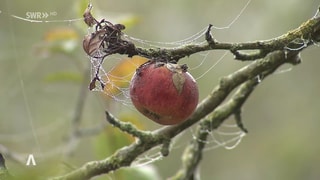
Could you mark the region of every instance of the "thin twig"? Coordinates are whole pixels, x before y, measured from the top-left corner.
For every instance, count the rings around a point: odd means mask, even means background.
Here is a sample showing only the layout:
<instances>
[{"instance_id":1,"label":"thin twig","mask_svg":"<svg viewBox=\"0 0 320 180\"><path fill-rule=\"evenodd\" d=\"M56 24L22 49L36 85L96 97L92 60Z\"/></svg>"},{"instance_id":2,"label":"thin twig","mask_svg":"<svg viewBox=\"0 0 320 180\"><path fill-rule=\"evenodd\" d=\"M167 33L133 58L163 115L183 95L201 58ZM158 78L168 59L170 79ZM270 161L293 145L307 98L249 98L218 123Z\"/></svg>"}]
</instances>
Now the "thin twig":
<instances>
[{"instance_id":1,"label":"thin twig","mask_svg":"<svg viewBox=\"0 0 320 180\"><path fill-rule=\"evenodd\" d=\"M145 138L151 135L151 133L149 132L145 132L137 129L134 125L129 122L123 122L114 117L114 116L107 111L105 111L107 121L114 126L118 128L122 131L127 133L144 141Z\"/></svg>"},{"instance_id":2,"label":"thin twig","mask_svg":"<svg viewBox=\"0 0 320 180\"><path fill-rule=\"evenodd\" d=\"M5 159L1 153L0 154L0 179L3 180L8 180L13 178L9 172L7 168L5 163Z\"/></svg>"}]
</instances>

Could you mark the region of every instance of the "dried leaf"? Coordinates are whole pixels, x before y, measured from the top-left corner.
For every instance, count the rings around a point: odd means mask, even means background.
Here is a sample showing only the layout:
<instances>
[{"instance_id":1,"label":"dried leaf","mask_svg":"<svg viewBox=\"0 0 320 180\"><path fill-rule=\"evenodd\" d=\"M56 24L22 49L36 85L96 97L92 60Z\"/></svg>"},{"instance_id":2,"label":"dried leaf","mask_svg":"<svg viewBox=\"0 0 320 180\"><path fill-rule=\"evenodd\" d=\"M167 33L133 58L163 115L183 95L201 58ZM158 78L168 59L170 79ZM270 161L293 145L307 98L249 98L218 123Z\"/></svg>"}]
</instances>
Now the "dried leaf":
<instances>
[{"instance_id":1,"label":"dried leaf","mask_svg":"<svg viewBox=\"0 0 320 180\"><path fill-rule=\"evenodd\" d=\"M177 72L173 74L172 78L174 85L177 90L180 95L181 93L182 92L185 81L185 78L183 74L179 72Z\"/></svg>"}]
</instances>

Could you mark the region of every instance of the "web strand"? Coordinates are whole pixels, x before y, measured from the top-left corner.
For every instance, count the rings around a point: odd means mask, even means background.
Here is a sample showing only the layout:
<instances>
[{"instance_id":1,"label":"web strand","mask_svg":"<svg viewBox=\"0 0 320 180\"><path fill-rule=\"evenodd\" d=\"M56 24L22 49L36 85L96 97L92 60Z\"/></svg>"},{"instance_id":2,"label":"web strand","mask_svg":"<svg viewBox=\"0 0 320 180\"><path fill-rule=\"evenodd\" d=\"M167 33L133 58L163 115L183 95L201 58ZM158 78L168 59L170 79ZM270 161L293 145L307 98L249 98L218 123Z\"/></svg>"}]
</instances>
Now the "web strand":
<instances>
[{"instance_id":1,"label":"web strand","mask_svg":"<svg viewBox=\"0 0 320 180\"><path fill-rule=\"evenodd\" d=\"M26 110L27 115L26 118L29 124L29 128L31 129L33 138L35 144L35 148L36 148L39 154L41 154L43 153L41 149L39 138L37 133L36 132L34 122L34 118L29 101L29 99L26 92L24 79L23 78L22 72L22 68L19 62L19 52L17 48L17 41L14 34L15 33L11 33L11 39L13 46L15 52L13 56L15 63L16 68L17 66L17 72L19 79L19 85L22 93L24 106ZM12 21L9 21L9 25L8 25L11 31L11 32L15 32L13 30L13 25ZM11 10L7 9L8 12L11 12L9 11ZM8 5L8 1L6 1L7 3Z\"/></svg>"},{"instance_id":2,"label":"web strand","mask_svg":"<svg viewBox=\"0 0 320 180\"><path fill-rule=\"evenodd\" d=\"M251 0L248 0L246 4L244 6L240 11L236 17L226 26L223 27L211 26L215 29L221 30L224 29L229 29L241 16L245 11L251 2Z\"/></svg>"},{"instance_id":3,"label":"web strand","mask_svg":"<svg viewBox=\"0 0 320 180\"><path fill-rule=\"evenodd\" d=\"M121 76L110 74L114 67L114 66L109 67L105 65L106 61L114 63L113 59L119 61L119 57L110 56L105 60L88 57L92 68L91 79L95 77L97 72L98 72L97 76L101 77L102 83L106 84L110 83L110 87L115 88L118 92L114 94L105 94L108 96L112 97L113 100L127 106L132 107L129 95L129 87L121 87L116 84L122 82L128 83L130 82L129 78L130 74L126 74ZM122 35L127 39L134 42L139 46L150 48L176 48L190 44L199 44L206 43L204 36L207 30L206 26L197 32L181 40L169 42L152 41L136 38L126 34ZM32 137L35 142L38 149L41 153L41 145L39 142L39 137L43 135L48 135L59 128L61 124L56 125L55 128L48 130L40 131L35 128L35 118L32 112L32 108L29 102L29 98L25 88L25 84L21 70L21 66L18 61L18 56L15 52L15 60L18 71L20 84L20 88L22 92L24 104L27 112L27 117L31 130L26 132L32 132ZM227 149L233 148L240 143L242 138L244 135L238 131L229 133L223 130L210 135L211 139L205 142L210 146L206 150L214 149L220 147L224 147ZM13 28L12 23L13 19L29 23L54 23L63 23L79 22L84 20L83 17L78 18L55 20L46 20L30 19L15 15L16 14L10 14L10 11L4 12L0 9L0 16L3 15L10 17L11 29ZM140 157L133 165L137 167L147 165L155 162L163 158L160 153L153 153ZM232 21L225 26L221 27L212 26L216 29L224 29L231 28L235 22L236 23L251 3L251 0L248 0L237 15ZM209 52L205 52L194 56L201 56L201 61L195 66L189 69L191 73L197 70L205 64L208 60ZM228 52L225 52L221 57L204 72L195 78L198 80L209 74L226 56ZM45 154L50 155L61 153L61 149L66 147L63 145ZM21 141L31 137L30 133L22 133ZM97 84L95 91L106 93L102 87ZM10 134L2 135L0 133L0 139L10 137ZM17 42L12 32L12 40L15 47ZM216 137L223 137L227 139L220 139ZM232 142L237 142L233 145L229 146ZM298 48L303 48L303 44ZM180 144L175 144L176 148ZM15 49L16 53L19 50ZM49 133L43 133L46 131ZM13 135L12 137L17 137Z\"/></svg>"}]
</instances>

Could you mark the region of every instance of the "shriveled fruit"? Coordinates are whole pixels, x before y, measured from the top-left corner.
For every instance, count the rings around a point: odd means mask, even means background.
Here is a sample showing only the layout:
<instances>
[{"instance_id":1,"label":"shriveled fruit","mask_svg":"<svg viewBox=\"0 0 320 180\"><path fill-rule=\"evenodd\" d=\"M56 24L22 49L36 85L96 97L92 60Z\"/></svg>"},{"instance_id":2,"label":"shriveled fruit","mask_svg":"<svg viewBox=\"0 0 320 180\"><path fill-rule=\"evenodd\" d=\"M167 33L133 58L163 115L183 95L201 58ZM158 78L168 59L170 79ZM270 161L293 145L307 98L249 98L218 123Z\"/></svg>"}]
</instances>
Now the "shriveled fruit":
<instances>
[{"instance_id":1,"label":"shriveled fruit","mask_svg":"<svg viewBox=\"0 0 320 180\"><path fill-rule=\"evenodd\" d=\"M130 88L130 95L133 103L137 110L150 119L162 125L171 125L180 123L187 119L193 112L197 106L199 94L196 82L192 76L187 71L187 66L170 63L168 63L149 61L138 68L131 81Z\"/></svg>"}]
</instances>

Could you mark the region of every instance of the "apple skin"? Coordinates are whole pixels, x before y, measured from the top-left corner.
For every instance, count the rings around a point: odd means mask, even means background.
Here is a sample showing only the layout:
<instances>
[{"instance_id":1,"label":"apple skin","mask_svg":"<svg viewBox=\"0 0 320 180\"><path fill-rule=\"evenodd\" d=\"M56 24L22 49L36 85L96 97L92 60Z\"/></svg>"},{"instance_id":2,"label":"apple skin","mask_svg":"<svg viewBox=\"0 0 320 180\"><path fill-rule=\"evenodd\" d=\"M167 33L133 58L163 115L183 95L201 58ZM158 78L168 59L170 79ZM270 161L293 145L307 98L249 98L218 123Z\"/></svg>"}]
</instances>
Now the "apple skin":
<instances>
[{"instance_id":1,"label":"apple skin","mask_svg":"<svg viewBox=\"0 0 320 180\"><path fill-rule=\"evenodd\" d=\"M130 96L133 103L137 110L150 119L155 122L164 125L172 125L180 123L187 119L194 111L198 103L199 95L198 88L195 80L187 71L186 65L178 65L178 64L150 61L138 67L131 81L130 88Z\"/></svg>"}]
</instances>

